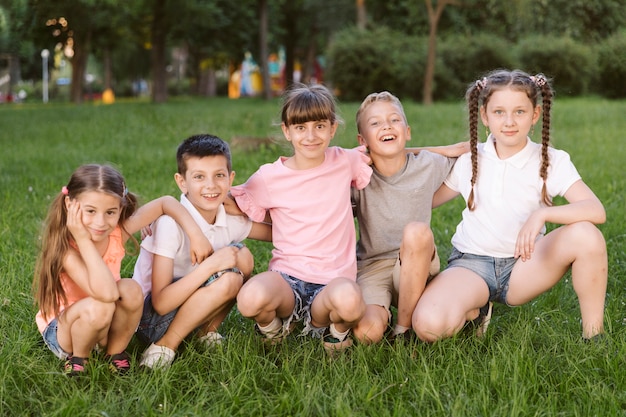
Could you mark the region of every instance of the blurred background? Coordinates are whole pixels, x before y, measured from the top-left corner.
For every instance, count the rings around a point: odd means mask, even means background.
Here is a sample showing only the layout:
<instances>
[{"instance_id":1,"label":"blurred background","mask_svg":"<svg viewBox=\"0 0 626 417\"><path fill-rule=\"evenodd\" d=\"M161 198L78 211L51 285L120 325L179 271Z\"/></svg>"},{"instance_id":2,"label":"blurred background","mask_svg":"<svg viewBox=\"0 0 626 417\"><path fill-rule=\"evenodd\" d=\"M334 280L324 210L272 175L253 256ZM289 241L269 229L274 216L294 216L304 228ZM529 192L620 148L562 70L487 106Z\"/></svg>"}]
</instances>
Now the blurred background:
<instances>
[{"instance_id":1,"label":"blurred background","mask_svg":"<svg viewBox=\"0 0 626 417\"><path fill-rule=\"evenodd\" d=\"M161 103L176 95L225 96L236 99L252 96L270 98L278 95L294 81L324 83L332 87L341 100L359 100L372 91L388 90L402 98L429 104L435 101L460 100L468 83L494 68L519 68L532 73L541 72L552 78L558 95L598 95L610 98L626 98L626 0L211 0L0 0L0 104L31 101L64 101L77 103L98 100L109 103L118 98L138 98Z\"/></svg>"}]
</instances>

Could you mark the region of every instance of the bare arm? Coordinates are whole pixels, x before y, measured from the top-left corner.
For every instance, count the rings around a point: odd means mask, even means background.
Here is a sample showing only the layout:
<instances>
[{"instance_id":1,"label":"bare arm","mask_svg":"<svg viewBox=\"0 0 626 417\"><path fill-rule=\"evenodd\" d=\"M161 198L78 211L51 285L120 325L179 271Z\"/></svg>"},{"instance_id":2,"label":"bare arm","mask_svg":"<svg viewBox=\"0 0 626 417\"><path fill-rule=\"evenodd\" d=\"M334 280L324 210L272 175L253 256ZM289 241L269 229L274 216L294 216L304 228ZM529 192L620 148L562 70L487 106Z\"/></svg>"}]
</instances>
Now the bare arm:
<instances>
[{"instance_id":1,"label":"bare arm","mask_svg":"<svg viewBox=\"0 0 626 417\"><path fill-rule=\"evenodd\" d=\"M606 215L605 210L601 202L589 187L580 179L572 185L567 191L564 196L568 203L564 205L547 207L542 207L532 213L520 230L517 238L514 257L520 257L524 260L530 259L531 255L534 250L535 241L544 224L547 222L566 225L582 221L586 221L596 224L603 224L606 220Z\"/></svg>"},{"instance_id":2,"label":"bare arm","mask_svg":"<svg viewBox=\"0 0 626 417\"><path fill-rule=\"evenodd\" d=\"M443 183L435 193L433 197L432 207L435 208L451 200L460 194L460 193L453 190L444 184Z\"/></svg>"},{"instance_id":3,"label":"bare arm","mask_svg":"<svg viewBox=\"0 0 626 417\"><path fill-rule=\"evenodd\" d=\"M181 226L190 239L191 256L192 264L196 264L201 262L214 251L212 246L192 217L182 204L174 198L170 196L163 196L147 203L140 207L124 224L125 228L128 233L132 234L140 230L154 221L163 214L170 216ZM128 239L127 235L124 239Z\"/></svg>"},{"instance_id":4,"label":"bare arm","mask_svg":"<svg viewBox=\"0 0 626 417\"><path fill-rule=\"evenodd\" d=\"M153 263L152 288L152 302L155 309L159 314L164 315L183 304L210 276L216 272L236 266L239 249L233 246L227 246L215 252L203 261L200 265L187 275L173 283L173 278L174 259L154 254Z\"/></svg>"},{"instance_id":5,"label":"bare arm","mask_svg":"<svg viewBox=\"0 0 626 417\"><path fill-rule=\"evenodd\" d=\"M406 148L407 153L417 154L421 151L424 150L442 155L448 157L455 158L461 155L470 151L469 142L465 141L454 144L449 145L428 147Z\"/></svg>"},{"instance_id":6,"label":"bare arm","mask_svg":"<svg viewBox=\"0 0 626 417\"><path fill-rule=\"evenodd\" d=\"M252 228L247 238L264 241L271 242L272 238L272 227L270 223L261 223L253 222Z\"/></svg>"}]
</instances>

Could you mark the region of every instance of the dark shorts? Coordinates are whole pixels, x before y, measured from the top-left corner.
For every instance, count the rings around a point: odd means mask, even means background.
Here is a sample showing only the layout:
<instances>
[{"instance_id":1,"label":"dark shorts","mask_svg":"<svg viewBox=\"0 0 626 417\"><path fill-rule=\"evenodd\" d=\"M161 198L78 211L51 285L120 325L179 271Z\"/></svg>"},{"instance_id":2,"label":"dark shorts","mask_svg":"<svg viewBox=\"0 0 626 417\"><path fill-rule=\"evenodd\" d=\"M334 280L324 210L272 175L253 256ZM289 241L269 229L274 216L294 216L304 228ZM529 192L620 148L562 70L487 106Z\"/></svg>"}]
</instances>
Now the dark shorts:
<instances>
[{"instance_id":1,"label":"dark shorts","mask_svg":"<svg viewBox=\"0 0 626 417\"><path fill-rule=\"evenodd\" d=\"M282 277L290 286L294 295L295 303L293 311L290 317L284 320L284 325L288 327L291 320L302 321L305 326L300 335L305 335L310 334L315 337L321 337L325 328L316 328L311 325L311 306L315 298L325 287L325 285L306 282L285 273L279 272Z\"/></svg>"}]
</instances>

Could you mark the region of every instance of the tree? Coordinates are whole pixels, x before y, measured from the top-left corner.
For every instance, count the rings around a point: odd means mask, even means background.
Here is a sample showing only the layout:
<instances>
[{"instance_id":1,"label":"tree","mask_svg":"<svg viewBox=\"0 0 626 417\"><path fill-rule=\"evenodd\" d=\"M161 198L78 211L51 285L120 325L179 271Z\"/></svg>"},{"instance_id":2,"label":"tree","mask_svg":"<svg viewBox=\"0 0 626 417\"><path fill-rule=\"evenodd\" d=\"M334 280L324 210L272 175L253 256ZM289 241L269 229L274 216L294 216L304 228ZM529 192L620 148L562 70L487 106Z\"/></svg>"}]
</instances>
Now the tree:
<instances>
[{"instance_id":1,"label":"tree","mask_svg":"<svg viewBox=\"0 0 626 417\"><path fill-rule=\"evenodd\" d=\"M459 2L452 0L438 0L434 8L431 0L425 0L428 13L429 27L428 51L426 68L424 80L423 97L423 103L426 105L431 105L433 100L432 95L436 58L436 52L437 30L440 18L445 7L450 4L455 5L459 5Z\"/></svg>"}]
</instances>

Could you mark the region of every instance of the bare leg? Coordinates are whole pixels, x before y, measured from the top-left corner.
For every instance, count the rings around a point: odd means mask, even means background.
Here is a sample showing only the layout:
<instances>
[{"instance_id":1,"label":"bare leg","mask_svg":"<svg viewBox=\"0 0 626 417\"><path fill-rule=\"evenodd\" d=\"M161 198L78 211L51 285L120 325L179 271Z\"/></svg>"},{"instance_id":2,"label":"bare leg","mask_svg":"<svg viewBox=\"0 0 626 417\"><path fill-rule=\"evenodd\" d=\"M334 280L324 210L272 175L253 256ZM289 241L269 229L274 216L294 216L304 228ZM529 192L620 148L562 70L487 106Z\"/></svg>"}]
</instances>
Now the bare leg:
<instances>
[{"instance_id":1,"label":"bare leg","mask_svg":"<svg viewBox=\"0 0 626 417\"><path fill-rule=\"evenodd\" d=\"M115 308L115 303L104 303L88 297L78 301L63 311L58 320L58 341L63 350L70 353L74 356L84 358L89 357L91 351L98 341L106 338Z\"/></svg>"},{"instance_id":2,"label":"bare leg","mask_svg":"<svg viewBox=\"0 0 626 417\"><path fill-rule=\"evenodd\" d=\"M197 328L204 323L209 322L217 323L216 328L219 326L215 319L218 315L222 318L225 316L224 311L227 306L232 306L232 303L241 287L243 279L239 273L231 272L224 275L207 287L201 288L194 293L181 305L174 318L163 337L154 344L160 346L165 346L175 351L182 341Z\"/></svg>"},{"instance_id":3,"label":"bare leg","mask_svg":"<svg viewBox=\"0 0 626 417\"><path fill-rule=\"evenodd\" d=\"M377 343L381 341L387 328L389 320L389 315L386 309L380 305L368 304L366 307L364 316L353 329L353 333L360 343L367 344L367 345Z\"/></svg>"},{"instance_id":4,"label":"bare leg","mask_svg":"<svg viewBox=\"0 0 626 417\"><path fill-rule=\"evenodd\" d=\"M404 229L400 252L401 267L400 272L400 280L398 288L398 301L397 324L409 328L411 327L412 316L418 301L424 291L429 274L430 265L434 255L435 249L434 238L431 230L426 223L409 223Z\"/></svg>"},{"instance_id":5,"label":"bare leg","mask_svg":"<svg viewBox=\"0 0 626 417\"><path fill-rule=\"evenodd\" d=\"M464 268L451 268L445 270L435 277L429 284L418 302L412 318L412 323L418 337L425 342L433 342L439 339L450 337L459 332L468 320L473 320L478 316L480 307L484 306L489 298L489 291L487 285L480 276Z\"/></svg>"},{"instance_id":6,"label":"bare leg","mask_svg":"<svg viewBox=\"0 0 626 417\"><path fill-rule=\"evenodd\" d=\"M506 301L512 305L521 305L533 299L554 286L571 266L573 286L579 300L583 327L582 331L583 337L590 338L604 331L604 306L608 273L606 244L600 230L589 222L579 222L557 228L538 241L530 260L517 262L512 272Z\"/></svg>"},{"instance_id":7,"label":"bare leg","mask_svg":"<svg viewBox=\"0 0 626 417\"><path fill-rule=\"evenodd\" d=\"M332 322L339 332L344 332L355 326L363 316L366 310L366 306L361 294L361 290L355 282L346 278L335 278L316 296L312 303L311 308L312 325L319 328L329 326Z\"/></svg>"},{"instance_id":8,"label":"bare leg","mask_svg":"<svg viewBox=\"0 0 626 417\"><path fill-rule=\"evenodd\" d=\"M237 305L242 316L254 319L259 326L266 326L272 322L276 317L285 318L290 316L295 305L295 298L292 289L279 273L271 271L267 271L254 276L244 284L237 296Z\"/></svg>"}]
</instances>

